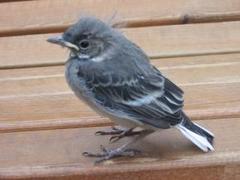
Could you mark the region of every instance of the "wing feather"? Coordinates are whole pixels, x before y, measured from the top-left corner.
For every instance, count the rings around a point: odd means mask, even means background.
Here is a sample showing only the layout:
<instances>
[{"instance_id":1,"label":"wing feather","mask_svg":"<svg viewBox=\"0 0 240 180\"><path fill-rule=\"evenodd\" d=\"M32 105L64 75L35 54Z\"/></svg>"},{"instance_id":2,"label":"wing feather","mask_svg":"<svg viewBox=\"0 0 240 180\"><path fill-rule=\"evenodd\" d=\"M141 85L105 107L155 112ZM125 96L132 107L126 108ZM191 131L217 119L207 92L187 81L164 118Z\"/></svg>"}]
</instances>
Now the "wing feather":
<instances>
[{"instance_id":1,"label":"wing feather","mask_svg":"<svg viewBox=\"0 0 240 180\"><path fill-rule=\"evenodd\" d=\"M101 78L95 78L94 81L87 81L91 83L86 84L92 91L97 103L107 110L111 111L116 113L113 115L119 116L124 115L135 120L152 125L153 126L163 128L167 128L180 122L181 120L181 114L180 112L183 106L183 96L182 98L183 91L169 80L164 77L158 72L147 76L142 75L135 75L130 78L126 79L116 78L114 74L106 76L102 76Z\"/></svg>"}]
</instances>

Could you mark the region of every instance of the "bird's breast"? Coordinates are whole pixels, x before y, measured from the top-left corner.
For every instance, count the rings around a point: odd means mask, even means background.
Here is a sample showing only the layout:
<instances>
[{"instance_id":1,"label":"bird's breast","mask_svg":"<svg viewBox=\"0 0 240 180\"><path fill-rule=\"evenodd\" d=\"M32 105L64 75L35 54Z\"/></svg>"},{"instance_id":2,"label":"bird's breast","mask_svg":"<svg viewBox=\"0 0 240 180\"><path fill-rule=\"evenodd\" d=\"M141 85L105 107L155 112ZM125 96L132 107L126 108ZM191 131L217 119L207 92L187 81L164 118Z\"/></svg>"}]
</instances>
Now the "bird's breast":
<instances>
[{"instance_id":1,"label":"bird's breast","mask_svg":"<svg viewBox=\"0 0 240 180\"><path fill-rule=\"evenodd\" d=\"M68 84L73 91L80 99L84 98L84 100L89 93L89 88L88 90L85 84L85 79L82 79L84 78L78 76L79 68L80 70L79 66L80 66L78 62L76 61L69 61L66 63L65 70L65 74L66 80Z\"/></svg>"}]
</instances>

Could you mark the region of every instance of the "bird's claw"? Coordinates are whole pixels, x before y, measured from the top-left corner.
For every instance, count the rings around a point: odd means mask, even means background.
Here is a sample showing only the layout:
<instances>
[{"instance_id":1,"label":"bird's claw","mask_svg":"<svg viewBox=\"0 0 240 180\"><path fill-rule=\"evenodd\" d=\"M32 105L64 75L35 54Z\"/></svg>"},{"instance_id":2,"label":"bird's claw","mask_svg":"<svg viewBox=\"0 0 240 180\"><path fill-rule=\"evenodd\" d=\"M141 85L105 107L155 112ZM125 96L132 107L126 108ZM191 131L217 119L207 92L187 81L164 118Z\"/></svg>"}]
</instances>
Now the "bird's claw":
<instances>
[{"instance_id":1,"label":"bird's claw","mask_svg":"<svg viewBox=\"0 0 240 180\"><path fill-rule=\"evenodd\" d=\"M124 132L124 130L113 126L112 129L113 130L107 131L99 131L95 132L95 135L99 136L100 135L115 135L120 134Z\"/></svg>"},{"instance_id":2,"label":"bird's claw","mask_svg":"<svg viewBox=\"0 0 240 180\"><path fill-rule=\"evenodd\" d=\"M104 157L106 152L109 151L102 145L100 145L100 150L101 148L102 153L97 153L83 152L82 155L88 157Z\"/></svg>"},{"instance_id":3,"label":"bird's claw","mask_svg":"<svg viewBox=\"0 0 240 180\"><path fill-rule=\"evenodd\" d=\"M112 143L116 142L126 136L124 135L126 134L121 134L119 135L118 135L110 137L109 142Z\"/></svg>"},{"instance_id":4,"label":"bird's claw","mask_svg":"<svg viewBox=\"0 0 240 180\"><path fill-rule=\"evenodd\" d=\"M112 149L108 149L101 145L100 147L102 152L100 153L95 153L97 154L86 152L84 152L83 155L89 157L98 157L99 159L94 162L97 164L98 164L104 161L109 160L114 158L119 157L127 156L132 157L136 155L141 153L141 151L134 149L127 149L119 148L111 150Z\"/></svg>"},{"instance_id":5,"label":"bird's claw","mask_svg":"<svg viewBox=\"0 0 240 180\"><path fill-rule=\"evenodd\" d=\"M142 130L140 131L133 131L133 128L129 129L127 129L119 128L114 126L113 125L112 130L108 131L98 131L94 134L97 135L114 135L109 139L110 143L118 142L117 141L125 137L127 137L141 134Z\"/></svg>"},{"instance_id":6,"label":"bird's claw","mask_svg":"<svg viewBox=\"0 0 240 180\"><path fill-rule=\"evenodd\" d=\"M143 131L144 130L137 131L133 131L133 129L128 129L130 130L123 131L121 134L113 136L109 139L110 143L112 143L116 142L121 139L125 137L128 137L138 135L142 133Z\"/></svg>"}]
</instances>

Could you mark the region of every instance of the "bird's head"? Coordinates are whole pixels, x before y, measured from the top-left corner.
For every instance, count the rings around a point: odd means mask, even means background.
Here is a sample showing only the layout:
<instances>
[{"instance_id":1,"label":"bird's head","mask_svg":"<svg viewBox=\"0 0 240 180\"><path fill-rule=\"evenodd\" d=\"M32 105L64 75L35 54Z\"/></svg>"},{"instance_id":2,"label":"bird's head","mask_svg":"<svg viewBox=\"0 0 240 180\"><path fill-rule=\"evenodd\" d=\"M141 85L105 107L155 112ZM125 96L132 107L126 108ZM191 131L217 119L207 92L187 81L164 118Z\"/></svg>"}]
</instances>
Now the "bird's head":
<instances>
[{"instance_id":1,"label":"bird's head","mask_svg":"<svg viewBox=\"0 0 240 180\"><path fill-rule=\"evenodd\" d=\"M95 58L107 51L107 49L111 48L117 36L121 35L114 29L100 20L93 17L82 17L77 23L70 27L61 35L56 37L52 37L48 39L48 42L60 45L64 47L66 47L70 49L73 55L75 55L80 58L86 59L91 58Z\"/></svg>"}]
</instances>

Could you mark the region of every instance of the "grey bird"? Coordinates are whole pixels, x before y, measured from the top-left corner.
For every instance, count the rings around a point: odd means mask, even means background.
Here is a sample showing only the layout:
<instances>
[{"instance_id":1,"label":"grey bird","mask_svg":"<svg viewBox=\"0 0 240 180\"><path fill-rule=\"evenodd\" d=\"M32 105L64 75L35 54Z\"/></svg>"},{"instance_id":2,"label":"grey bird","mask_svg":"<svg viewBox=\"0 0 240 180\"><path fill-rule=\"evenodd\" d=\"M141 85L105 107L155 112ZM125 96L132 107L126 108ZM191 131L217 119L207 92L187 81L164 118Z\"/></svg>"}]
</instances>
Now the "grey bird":
<instances>
[{"instance_id":1,"label":"grey bird","mask_svg":"<svg viewBox=\"0 0 240 180\"><path fill-rule=\"evenodd\" d=\"M204 152L213 151L213 144L214 134L197 124L192 122L182 110L184 101L183 98L183 91L171 81L162 75L160 71L151 64L147 55L135 44L129 40L117 29L94 17L83 17L75 24L67 29L61 36L48 38L48 41L70 49L70 54L66 64L65 76L69 85L76 95L78 97L99 113L108 117L123 128L114 128L110 131L103 131L95 132L99 135L113 135L110 140L114 142L126 136L135 136L132 140L117 149L107 149L103 147L101 153L96 154L85 152L84 155L89 156L99 157L98 162L121 156L133 156L140 151L129 149L129 145L159 129L177 128L190 140ZM135 131L138 126L143 130Z\"/></svg>"}]
</instances>

